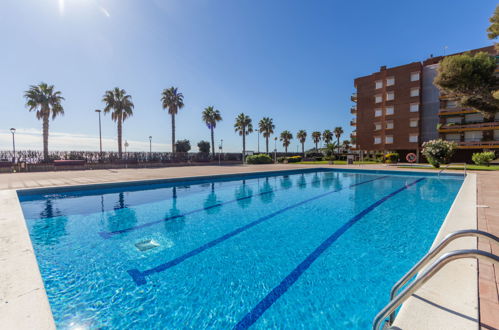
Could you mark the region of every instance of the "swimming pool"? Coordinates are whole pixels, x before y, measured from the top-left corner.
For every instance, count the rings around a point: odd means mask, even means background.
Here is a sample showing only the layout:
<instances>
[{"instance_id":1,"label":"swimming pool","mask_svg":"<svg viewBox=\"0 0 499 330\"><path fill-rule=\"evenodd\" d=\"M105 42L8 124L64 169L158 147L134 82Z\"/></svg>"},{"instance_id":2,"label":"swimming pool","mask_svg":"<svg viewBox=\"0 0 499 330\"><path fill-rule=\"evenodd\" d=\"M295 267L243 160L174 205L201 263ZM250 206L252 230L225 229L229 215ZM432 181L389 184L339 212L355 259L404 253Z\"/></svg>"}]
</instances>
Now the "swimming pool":
<instances>
[{"instance_id":1,"label":"swimming pool","mask_svg":"<svg viewBox=\"0 0 499 330\"><path fill-rule=\"evenodd\" d=\"M429 248L463 181L461 176L448 175L439 177L431 174L330 170L323 169L247 175L220 179L191 180L154 184L99 188L18 193L56 324L60 328L84 327L93 328L249 328L369 328L373 317L387 302L390 288Z\"/></svg>"}]
</instances>

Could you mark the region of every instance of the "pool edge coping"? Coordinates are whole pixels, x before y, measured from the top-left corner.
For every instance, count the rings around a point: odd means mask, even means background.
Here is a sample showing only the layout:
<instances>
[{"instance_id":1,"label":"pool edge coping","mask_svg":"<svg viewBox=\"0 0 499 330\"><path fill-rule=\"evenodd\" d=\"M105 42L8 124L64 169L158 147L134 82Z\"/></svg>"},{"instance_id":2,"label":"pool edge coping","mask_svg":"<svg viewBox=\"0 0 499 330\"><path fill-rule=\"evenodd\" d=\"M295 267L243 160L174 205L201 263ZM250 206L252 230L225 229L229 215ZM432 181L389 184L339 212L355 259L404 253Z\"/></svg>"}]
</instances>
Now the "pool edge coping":
<instances>
[{"instance_id":1,"label":"pool edge coping","mask_svg":"<svg viewBox=\"0 0 499 330\"><path fill-rule=\"evenodd\" d=\"M6 251L0 251L8 257L4 260L0 259L0 263L11 261L15 266L23 265L30 270L25 275L31 276L31 282L16 277L14 280L17 285L7 288L5 295L6 300L10 299L11 293L14 300L22 296L24 300L17 306L9 306L6 313L4 307L0 307L0 324L16 325L12 328L23 329L30 329L34 323L41 329L55 329L55 323L39 268L20 203L20 195L40 194L44 192L85 190L104 187L108 188L121 187L132 185L143 185L159 183L169 183L216 179L228 179L236 177L252 177L271 174L278 175L282 173L305 172L313 172L319 170L323 170L354 173L369 173L376 174L383 173L395 175L407 175L414 176L419 174L426 176L437 176L437 172L417 171L403 171L386 169L348 169L318 166L311 168L295 168L283 170L206 175L160 179L152 179L73 185L67 185L33 188L22 188L6 190L0 190L0 207L4 204L5 200L12 201L7 206L12 219L7 219L0 213L0 229L7 223L13 223L13 227L18 231L16 238L23 248L23 254L18 258L12 257L8 245ZM21 288L29 283L33 288L16 297L10 290ZM3 278L7 272L1 271L0 276L0 293L4 294ZM457 173L447 173L442 176L462 176ZM8 241L0 233L0 242ZM12 319L10 311L15 311L16 318ZM475 188L476 186L476 174L467 174L475 177ZM20 250L12 250L14 256ZM456 204L457 196L451 208ZM11 277L16 274L12 273Z\"/></svg>"},{"instance_id":2,"label":"pool edge coping","mask_svg":"<svg viewBox=\"0 0 499 330\"><path fill-rule=\"evenodd\" d=\"M409 329L411 325L418 324L418 329L457 329L480 328L479 320L478 264L475 258L452 261L437 273L403 304L394 322L394 326L403 329ZM477 175L473 173L468 173L437 234L432 244L432 248L438 244L445 236L452 232L463 229L477 229L477 214L476 210L477 196ZM459 249L477 249L477 238L471 238L461 238L448 245L434 260L443 253Z\"/></svg>"}]
</instances>

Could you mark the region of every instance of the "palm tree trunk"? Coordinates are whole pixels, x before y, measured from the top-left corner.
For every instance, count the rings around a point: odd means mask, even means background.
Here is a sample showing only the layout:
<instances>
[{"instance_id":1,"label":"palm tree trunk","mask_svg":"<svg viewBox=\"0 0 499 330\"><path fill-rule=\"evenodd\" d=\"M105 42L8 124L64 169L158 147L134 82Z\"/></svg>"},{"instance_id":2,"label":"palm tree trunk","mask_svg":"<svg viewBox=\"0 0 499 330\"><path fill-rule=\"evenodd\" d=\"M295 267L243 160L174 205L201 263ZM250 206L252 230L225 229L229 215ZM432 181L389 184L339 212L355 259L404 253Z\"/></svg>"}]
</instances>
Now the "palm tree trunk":
<instances>
[{"instance_id":1,"label":"palm tree trunk","mask_svg":"<svg viewBox=\"0 0 499 330\"><path fill-rule=\"evenodd\" d=\"M215 152L214 137L214 130L212 126L211 128L211 138L212 150L212 154L214 158L215 156Z\"/></svg>"},{"instance_id":2,"label":"palm tree trunk","mask_svg":"<svg viewBox=\"0 0 499 330\"><path fill-rule=\"evenodd\" d=\"M118 148L119 158L122 159L122 118L120 115L117 121L118 144Z\"/></svg>"},{"instance_id":3,"label":"palm tree trunk","mask_svg":"<svg viewBox=\"0 0 499 330\"><path fill-rule=\"evenodd\" d=\"M339 137L337 137L337 144L338 156L340 153L340 148L339 141Z\"/></svg>"},{"instance_id":4,"label":"palm tree trunk","mask_svg":"<svg viewBox=\"0 0 499 330\"><path fill-rule=\"evenodd\" d=\"M243 163L245 163L245 134L246 136L245 131L245 129L243 129L243 153L242 157L243 159Z\"/></svg>"},{"instance_id":5,"label":"palm tree trunk","mask_svg":"<svg viewBox=\"0 0 499 330\"><path fill-rule=\"evenodd\" d=\"M174 114L170 115L172 116L172 153L174 154L176 152L175 143L175 116Z\"/></svg>"},{"instance_id":6,"label":"palm tree trunk","mask_svg":"<svg viewBox=\"0 0 499 330\"><path fill-rule=\"evenodd\" d=\"M288 146L285 146L285 153L287 156L288 150Z\"/></svg>"},{"instance_id":7,"label":"palm tree trunk","mask_svg":"<svg viewBox=\"0 0 499 330\"><path fill-rule=\"evenodd\" d=\"M316 152L318 151L318 142L315 142Z\"/></svg>"},{"instance_id":8,"label":"palm tree trunk","mask_svg":"<svg viewBox=\"0 0 499 330\"><path fill-rule=\"evenodd\" d=\"M305 157L304 147L304 143L302 141L301 145L302 143L302 149L303 157Z\"/></svg>"},{"instance_id":9,"label":"palm tree trunk","mask_svg":"<svg viewBox=\"0 0 499 330\"><path fill-rule=\"evenodd\" d=\"M48 151L48 146L49 126L49 115L48 113L43 116L43 150L44 160L47 161L49 160Z\"/></svg>"},{"instance_id":10,"label":"palm tree trunk","mask_svg":"<svg viewBox=\"0 0 499 330\"><path fill-rule=\"evenodd\" d=\"M269 138L270 137L266 136L266 153L269 154Z\"/></svg>"}]
</instances>

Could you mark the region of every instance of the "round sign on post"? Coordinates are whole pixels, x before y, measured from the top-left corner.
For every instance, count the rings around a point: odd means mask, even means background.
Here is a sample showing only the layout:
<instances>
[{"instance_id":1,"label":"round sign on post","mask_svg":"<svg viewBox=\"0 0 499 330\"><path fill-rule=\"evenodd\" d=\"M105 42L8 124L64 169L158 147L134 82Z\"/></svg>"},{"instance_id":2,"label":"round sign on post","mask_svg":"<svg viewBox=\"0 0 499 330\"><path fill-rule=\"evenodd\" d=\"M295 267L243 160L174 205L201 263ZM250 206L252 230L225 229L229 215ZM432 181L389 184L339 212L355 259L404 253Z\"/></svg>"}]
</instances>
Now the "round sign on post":
<instances>
[{"instance_id":1,"label":"round sign on post","mask_svg":"<svg viewBox=\"0 0 499 330\"><path fill-rule=\"evenodd\" d=\"M409 153L408 155L407 153L406 159L408 162L413 163L417 160L417 155L413 153Z\"/></svg>"}]
</instances>

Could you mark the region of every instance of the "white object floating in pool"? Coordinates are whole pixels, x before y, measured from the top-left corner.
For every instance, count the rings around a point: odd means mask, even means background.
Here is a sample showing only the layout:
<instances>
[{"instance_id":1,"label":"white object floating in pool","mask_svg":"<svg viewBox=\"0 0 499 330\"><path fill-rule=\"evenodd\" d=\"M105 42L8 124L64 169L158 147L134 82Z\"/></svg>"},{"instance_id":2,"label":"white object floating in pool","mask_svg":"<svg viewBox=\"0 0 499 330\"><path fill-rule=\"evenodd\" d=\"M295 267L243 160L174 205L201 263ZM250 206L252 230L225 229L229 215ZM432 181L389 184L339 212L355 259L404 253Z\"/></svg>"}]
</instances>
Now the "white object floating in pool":
<instances>
[{"instance_id":1,"label":"white object floating in pool","mask_svg":"<svg viewBox=\"0 0 499 330\"><path fill-rule=\"evenodd\" d=\"M161 245L152 239L146 239L148 240L144 240L134 244L139 251L146 251L160 246Z\"/></svg>"}]
</instances>

